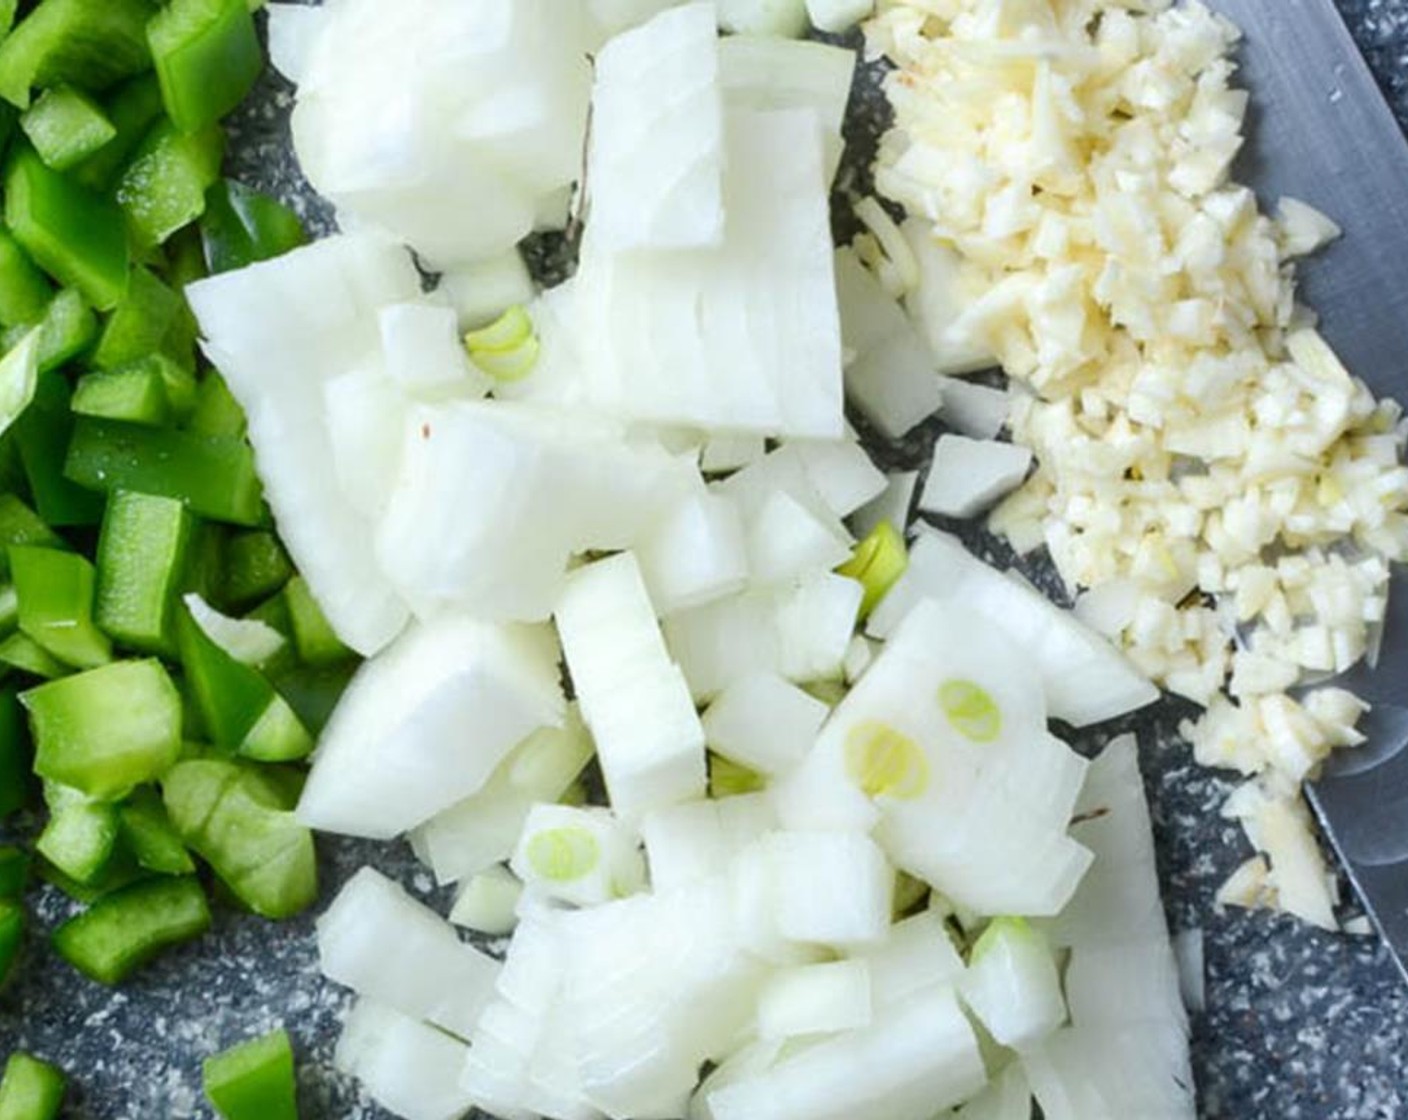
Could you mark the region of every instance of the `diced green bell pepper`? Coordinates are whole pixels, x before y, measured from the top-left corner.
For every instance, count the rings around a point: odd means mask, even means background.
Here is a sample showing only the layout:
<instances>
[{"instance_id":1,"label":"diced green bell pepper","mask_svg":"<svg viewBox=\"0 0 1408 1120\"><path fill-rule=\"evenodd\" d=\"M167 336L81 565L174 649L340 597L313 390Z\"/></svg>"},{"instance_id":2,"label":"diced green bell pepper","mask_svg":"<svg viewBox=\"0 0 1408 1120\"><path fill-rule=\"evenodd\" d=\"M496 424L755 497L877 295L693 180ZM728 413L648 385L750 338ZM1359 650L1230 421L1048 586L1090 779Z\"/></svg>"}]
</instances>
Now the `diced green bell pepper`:
<instances>
[{"instance_id":1,"label":"diced green bell pepper","mask_svg":"<svg viewBox=\"0 0 1408 1120\"><path fill-rule=\"evenodd\" d=\"M96 573L92 563L77 553L33 546L10 546L9 553L12 577L18 598L19 626L23 632L64 663L80 668L92 668L111 661L111 643L93 621L93 611Z\"/></svg>"},{"instance_id":2,"label":"diced green bell pepper","mask_svg":"<svg viewBox=\"0 0 1408 1120\"><path fill-rule=\"evenodd\" d=\"M194 434L210 437L234 439L243 439L246 432L246 418L243 410L218 372L212 369L205 373L196 390L196 400L194 409L186 424L186 429Z\"/></svg>"},{"instance_id":3,"label":"diced green bell pepper","mask_svg":"<svg viewBox=\"0 0 1408 1120\"><path fill-rule=\"evenodd\" d=\"M264 60L247 0L172 0L148 25L148 40L169 117L187 134L213 125L243 100L263 70Z\"/></svg>"},{"instance_id":4,"label":"diced green bell pepper","mask_svg":"<svg viewBox=\"0 0 1408 1120\"><path fill-rule=\"evenodd\" d=\"M100 492L121 489L167 496L185 501L193 512L213 520L254 527L263 521L262 493L250 447L244 441L205 438L178 430L150 428L80 417L75 425L64 468L68 479Z\"/></svg>"},{"instance_id":5,"label":"diced green bell pepper","mask_svg":"<svg viewBox=\"0 0 1408 1120\"><path fill-rule=\"evenodd\" d=\"M237 609L275 594L283 587L294 574L293 567L285 551L275 535L270 531L257 530L233 534L226 543L219 587L221 602ZM286 630L292 630L291 617Z\"/></svg>"},{"instance_id":6,"label":"diced green bell pepper","mask_svg":"<svg viewBox=\"0 0 1408 1120\"><path fill-rule=\"evenodd\" d=\"M50 372L86 350L98 334L97 316L77 289L65 288L58 292L48 304L38 322L40 328L39 361L40 372ZM21 324L7 329L0 336L0 347L7 349L17 345L32 328L28 325Z\"/></svg>"},{"instance_id":7,"label":"diced green bell pepper","mask_svg":"<svg viewBox=\"0 0 1408 1120\"><path fill-rule=\"evenodd\" d=\"M119 841L108 864L88 883L82 883L65 874L51 863L40 861L37 868L38 876L74 901L84 905L89 905L114 892L125 888L136 882L148 880L155 876L139 867Z\"/></svg>"},{"instance_id":8,"label":"diced green bell pepper","mask_svg":"<svg viewBox=\"0 0 1408 1120\"><path fill-rule=\"evenodd\" d=\"M16 1052L8 1059L3 1078L0 1082L0 1120L54 1120L59 1115L66 1089L66 1078L57 1068L23 1053Z\"/></svg>"},{"instance_id":9,"label":"diced green bell pepper","mask_svg":"<svg viewBox=\"0 0 1408 1120\"><path fill-rule=\"evenodd\" d=\"M54 657L25 634L16 631L0 641L0 665L46 680L51 680L71 674L71 668Z\"/></svg>"},{"instance_id":10,"label":"diced green bell pepper","mask_svg":"<svg viewBox=\"0 0 1408 1120\"><path fill-rule=\"evenodd\" d=\"M317 897L316 860L312 833L298 822L291 810L297 795L278 778L278 768L257 767L224 760L198 760L179 763L168 772L161 784L170 818L188 845L206 860L237 897L254 912L269 918L288 918L309 906Z\"/></svg>"},{"instance_id":11,"label":"diced green bell pepper","mask_svg":"<svg viewBox=\"0 0 1408 1120\"><path fill-rule=\"evenodd\" d=\"M12 814L29 803L31 792L31 755L22 712L14 689L0 690L0 824Z\"/></svg>"},{"instance_id":12,"label":"diced green bell pepper","mask_svg":"<svg viewBox=\"0 0 1408 1120\"><path fill-rule=\"evenodd\" d=\"M132 270L126 295L105 322L92 359L100 369L111 370L136 361L159 349L170 330L181 308L182 301L180 296L145 268L137 267Z\"/></svg>"},{"instance_id":13,"label":"diced green bell pepper","mask_svg":"<svg viewBox=\"0 0 1408 1120\"><path fill-rule=\"evenodd\" d=\"M12 584L0 584L0 634L7 635L16 631L18 627L18 596Z\"/></svg>"},{"instance_id":14,"label":"diced green bell pepper","mask_svg":"<svg viewBox=\"0 0 1408 1120\"><path fill-rule=\"evenodd\" d=\"M55 171L66 171L92 156L116 137L116 128L103 111L89 96L71 86L63 85L46 91L20 118L20 127L44 163Z\"/></svg>"},{"instance_id":15,"label":"diced green bell pepper","mask_svg":"<svg viewBox=\"0 0 1408 1120\"><path fill-rule=\"evenodd\" d=\"M262 762L296 761L311 752L313 740L290 706L261 672L240 662L209 638L186 610L179 611L177 621L178 643L187 683L206 728L216 745Z\"/></svg>"},{"instance_id":16,"label":"diced green bell pepper","mask_svg":"<svg viewBox=\"0 0 1408 1120\"><path fill-rule=\"evenodd\" d=\"M174 611L184 577L193 531L193 519L183 502L162 496L119 491L110 496L98 544L95 618L100 626L118 642L145 652L175 654Z\"/></svg>"},{"instance_id":17,"label":"diced green bell pepper","mask_svg":"<svg viewBox=\"0 0 1408 1120\"><path fill-rule=\"evenodd\" d=\"M166 948L199 937L210 925L210 910L199 881L191 876L144 881L106 896L82 914L61 926L53 936L53 944L61 956L90 978L110 986L118 983Z\"/></svg>"},{"instance_id":18,"label":"diced green bell pepper","mask_svg":"<svg viewBox=\"0 0 1408 1120\"><path fill-rule=\"evenodd\" d=\"M196 866L169 817L159 793L147 786L134 791L131 797L117 808L121 837L140 867L161 875L189 875L195 872Z\"/></svg>"},{"instance_id":19,"label":"diced green bell pepper","mask_svg":"<svg viewBox=\"0 0 1408 1120\"><path fill-rule=\"evenodd\" d=\"M8 431L28 407L35 396L40 371L39 364L42 329L35 327L29 329L17 343L0 355L0 434Z\"/></svg>"},{"instance_id":20,"label":"diced green bell pepper","mask_svg":"<svg viewBox=\"0 0 1408 1120\"><path fill-rule=\"evenodd\" d=\"M197 384L194 373L164 353L155 352L107 372L127 374L141 374L144 378L152 374L160 381L172 418L177 420L190 414L195 405Z\"/></svg>"},{"instance_id":21,"label":"diced green bell pepper","mask_svg":"<svg viewBox=\"0 0 1408 1120\"><path fill-rule=\"evenodd\" d=\"M170 120L161 120L153 128L120 178L116 190L116 197L126 216L137 245L148 249L162 244L174 233L199 218L204 211L206 190L218 179L224 151L225 135L218 125L192 134L182 134Z\"/></svg>"},{"instance_id":22,"label":"diced green bell pepper","mask_svg":"<svg viewBox=\"0 0 1408 1120\"><path fill-rule=\"evenodd\" d=\"M31 147L22 144L10 156L5 178L5 221L14 236L40 266L62 283L78 288L97 309L110 311L127 293L129 254L121 211L115 203L45 165Z\"/></svg>"},{"instance_id":23,"label":"diced green bell pepper","mask_svg":"<svg viewBox=\"0 0 1408 1120\"><path fill-rule=\"evenodd\" d=\"M196 346L200 336L200 327L183 294L186 286L206 276L207 271L198 228L189 226L172 235L165 245L167 262L162 274L167 284L182 296L179 310L162 345L162 351L181 364L193 374L197 367Z\"/></svg>"},{"instance_id":24,"label":"diced green bell pepper","mask_svg":"<svg viewBox=\"0 0 1408 1120\"><path fill-rule=\"evenodd\" d=\"M173 682L157 660L121 661L33 688L19 695L29 714L35 749L34 772L50 780L69 785L96 799L118 799L137 786L156 779L172 765L181 751L181 701Z\"/></svg>"},{"instance_id":25,"label":"diced green bell pepper","mask_svg":"<svg viewBox=\"0 0 1408 1120\"><path fill-rule=\"evenodd\" d=\"M40 376L34 400L12 429L37 513L48 525L58 527L97 524L101 517L103 504L101 497L79 486L63 475L65 451L71 437L74 419L70 409L69 384L65 378L57 376Z\"/></svg>"},{"instance_id":26,"label":"diced green bell pepper","mask_svg":"<svg viewBox=\"0 0 1408 1120\"><path fill-rule=\"evenodd\" d=\"M14 689L4 689L0 694L0 822L29 803L31 791L31 755L22 712Z\"/></svg>"},{"instance_id":27,"label":"diced green bell pepper","mask_svg":"<svg viewBox=\"0 0 1408 1120\"><path fill-rule=\"evenodd\" d=\"M112 856L118 837L118 817L116 809L108 803L87 800L81 795L69 791L64 797L51 799L52 812L35 845L36 851L60 871L80 884L90 884L104 869Z\"/></svg>"},{"instance_id":28,"label":"diced green bell pepper","mask_svg":"<svg viewBox=\"0 0 1408 1120\"><path fill-rule=\"evenodd\" d=\"M186 227L173 236L165 245L166 265L163 274L168 283L179 291L189 284L205 278L210 274L206 261L199 224Z\"/></svg>"},{"instance_id":29,"label":"diced green bell pepper","mask_svg":"<svg viewBox=\"0 0 1408 1120\"><path fill-rule=\"evenodd\" d=\"M298 1120L294 1056L288 1035L282 1028L238 1045L208 1059L203 1064L203 1084L207 1097L224 1120Z\"/></svg>"},{"instance_id":30,"label":"diced green bell pepper","mask_svg":"<svg viewBox=\"0 0 1408 1120\"><path fill-rule=\"evenodd\" d=\"M65 548L63 540L32 510L15 494L0 494L0 577L7 577L10 571L8 549L12 545L30 545L48 548Z\"/></svg>"},{"instance_id":31,"label":"diced green bell pepper","mask_svg":"<svg viewBox=\"0 0 1408 1120\"><path fill-rule=\"evenodd\" d=\"M145 31L155 6L148 0L41 0L0 45L0 95L21 110L29 105L31 87L49 88L66 82L91 90L101 90L122 79L150 68L151 57Z\"/></svg>"},{"instance_id":32,"label":"diced green bell pepper","mask_svg":"<svg viewBox=\"0 0 1408 1120\"><path fill-rule=\"evenodd\" d=\"M75 414L156 427L169 425L172 412L164 381L158 370L151 366L136 365L113 371L100 370L84 375L75 384L71 407Z\"/></svg>"},{"instance_id":33,"label":"diced green bell pepper","mask_svg":"<svg viewBox=\"0 0 1408 1120\"><path fill-rule=\"evenodd\" d=\"M207 194L205 212L200 223L205 259L211 274L234 270L281 255L305 243L307 235L296 213L279 201L233 180L226 179L214 185Z\"/></svg>"},{"instance_id":34,"label":"diced green bell pepper","mask_svg":"<svg viewBox=\"0 0 1408 1120\"><path fill-rule=\"evenodd\" d=\"M289 609L294 641L300 660L309 665L330 665L345 661L356 656L337 636L312 594L304 578L296 575L286 585L284 593Z\"/></svg>"},{"instance_id":35,"label":"diced green bell pepper","mask_svg":"<svg viewBox=\"0 0 1408 1120\"><path fill-rule=\"evenodd\" d=\"M295 665L272 676L275 686L298 715L301 722L315 736L321 733L356 670L357 662L349 661L338 665L320 666Z\"/></svg>"},{"instance_id":36,"label":"diced green bell pepper","mask_svg":"<svg viewBox=\"0 0 1408 1120\"><path fill-rule=\"evenodd\" d=\"M12 845L0 846L0 899L17 899L22 896L28 882L30 867L30 857L21 849Z\"/></svg>"},{"instance_id":37,"label":"diced green bell pepper","mask_svg":"<svg viewBox=\"0 0 1408 1120\"><path fill-rule=\"evenodd\" d=\"M226 533L224 526L198 519L193 537L188 562L181 589L183 594L195 593L208 602L215 603L223 561Z\"/></svg>"},{"instance_id":38,"label":"diced green bell pepper","mask_svg":"<svg viewBox=\"0 0 1408 1120\"><path fill-rule=\"evenodd\" d=\"M106 192L112 188L117 177L164 111L159 84L154 74L148 73L135 77L113 90L104 103L105 114L115 129L115 135L110 142L75 169L74 174L79 181L93 189Z\"/></svg>"},{"instance_id":39,"label":"diced green bell pepper","mask_svg":"<svg viewBox=\"0 0 1408 1120\"><path fill-rule=\"evenodd\" d=\"M53 295L52 284L8 231L0 230L0 324L7 328L32 325L42 319Z\"/></svg>"}]
</instances>

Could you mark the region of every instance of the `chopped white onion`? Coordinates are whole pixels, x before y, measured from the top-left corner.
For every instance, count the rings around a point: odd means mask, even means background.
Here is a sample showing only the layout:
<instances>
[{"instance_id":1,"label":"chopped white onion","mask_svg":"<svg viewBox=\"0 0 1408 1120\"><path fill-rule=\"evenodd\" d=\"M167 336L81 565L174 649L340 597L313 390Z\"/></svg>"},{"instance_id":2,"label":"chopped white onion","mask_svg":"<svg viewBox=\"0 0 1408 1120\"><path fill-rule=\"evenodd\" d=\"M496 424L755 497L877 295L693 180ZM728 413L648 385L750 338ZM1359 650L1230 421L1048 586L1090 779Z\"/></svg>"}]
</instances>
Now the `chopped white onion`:
<instances>
[{"instance_id":1,"label":"chopped white onion","mask_svg":"<svg viewBox=\"0 0 1408 1120\"><path fill-rule=\"evenodd\" d=\"M610 802L619 813L635 820L651 809L703 796L705 788L704 734L680 669L670 660L633 553L624 553L575 570L556 610L556 620L584 719L594 735Z\"/></svg>"},{"instance_id":2,"label":"chopped white onion","mask_svg":"<svg viewBox=\"0 0 1408 1120\"><path fill-rule=\"evenodd\" d=\"M565 805L534 805L523 825L523 833L508 865L523 883L541 896L580 906L594 906L638 892L645 884L645 866L634 831L624 825L609 809L581 808Z\"/></svg>"},{"instance_id":3,"label":"chopped white onion","mask_svg":"<svg viewBox=\"0 0 1408 1120\"><path fill-rule=\"evenodd\" d=\"M322 736L298 808L299 820L320 830L386 839L412 828L480 789L511 749L537 727L562 723L564 703L558 681L555 644L544 641L543 631L525 627L498 627L455 615L414 626L391 647L359 668Z\"/></svg>"},{"instance_id":4,"label":"chopped white onion","mask_svg":"<svg viewBox=\"0 0 1408 1120\"><path fill-rule=\"evenodd\" d=\"M709 749L766 776L785 773L799 763L811 748L828 714L827 706L776 674L759 674L741 678L733 682L716 697L701 719Z\"/></svg>"},{"instance_id":5,"label":"chopped white onion","mask_svg":"<svg viewBox=\"0 0 1408 1120\"><path fill-rule=\"evenodd\" d=\"M919 503L921 510L957 518L971 518L982 512L1023 481L1032 463L1030 449L1007 443L946 434L939 437Z\"/></svg>"},{"instance_id":6,"label":"chopped white onion","mask_svg":"<svg viewBox=\"0 0 1408 1120\"><path fill-rule=\"evenodd\" d=\"M463 941L445 920L372 868L363 868L349 880L317 924L320 969L328 978L415 1019L422 1019L467 1040L494 990L500 964Z\"/></svg>"},{"instance_id":7,"label":"chopped white onion","mask_svg":"<svg viewBox=\"0 0 1408 1120\"><path fill-rule=\"evenodd\" d=\"M869 968L862 958L784 968L773 975L758 995L758 1031L763 1040L832 1033L869 1026L873 1018Z\"/></svg>"},{"instance_id":8,"label":"chopped white onion","mask_svg":"<svg viewBox=\"0 0 1408 1120\"><path fill-rule=\"evenodd\" d=\"M715 1120L928 1120L944 1108L960 1103L980 1089L987 1079L974 1035L950 988L938 987L919 993L868 1028L842 1034L780 1061L765 1073L742 1078L713 1092L708 1102Z\"/></svg>"},{"instance_id":9,"label":"chopped white onion","mask_svg":"<svg viewBox=\"0 0 1408 1120\"><path fill-rule=\"evenodd\" d=\"M458 1120L470 1109L473 1100L459 1087L459 1073L468 1052L464 1044L433 1027L368 999L359 999L347 1018L333 1056L335 1068L357 1079L373 1100L404 1120Z\"/></svg>"},{"instance_id":10,"label":"chopped white onion","mask_svg":"<svg viewBox=\"0 0 1408 1120\"><path fill-rule=\"evenodd\" d=\"M1013 408L1013 395L1011 390L994 388L961 377L946 377L940 379L943 402L939 414L946 424L960 434L974 438L986 440L995 438L1007 424Z\"/></svg>"},{"instance_id":11,"label":"chopped white onion","mask_svg":"<svg viewBox=\"0 0 1408 1120\"><path fill-rule=\"evenodd\" d=\"M403 628L409 613L369 548L371 523L342 493L335 473L327 469L333 455L324 416L323 385L378 352L377 311L383 305L416 299L421 286L409 254L392 242L366 233L329 238L281 257L187 285L186 293L206 341L204 349L245 411L256 461L283 542L341 640L364 655L372 655Z\"/></svg>"},{"instance_id":12,"label":"chopped white onion","mask_svg":"<svg viewBox=\"0 0 1408 1120\"><path fill-rule=\"evenodd\" d=\"M1132 666L1120 652L1040 594L1013 581L971 556L959 541L945 534L926 530L911 551L909 569L869 619L868 632L882 638L891 632L916 601L928 596L962 603L1004 631L1038 666L1052 715L1076 726L1084 726L1141 708L1157 699L1159 691Z\"/></svg>"},{"instance_id":13,"label":"chopped white onion","mask_svg":"<svg viewBox=\"0 0 1408 1120\"><path fill-rule=\"evenodd\" d=\"M502 865L495 865L464 879L448 918L455 925L489 936L503 936L512 933L518 922L516 910L523 892L523 883Z\"/></svg>"},{"instance_id":14,"label":"chopped white onion","mask_svg":"<svg viewBox=\"0 0 1408 1120\"><path fill-rule=\"evenodd\" d=\"M634 250L680 250L718 246L724 237L723 174L723 100L719 80L719 52L713 3L692 3L670 8L641 26L612 38L595 58L588 170L593 245L608 254Z\"/></svg>"}]
</instances>

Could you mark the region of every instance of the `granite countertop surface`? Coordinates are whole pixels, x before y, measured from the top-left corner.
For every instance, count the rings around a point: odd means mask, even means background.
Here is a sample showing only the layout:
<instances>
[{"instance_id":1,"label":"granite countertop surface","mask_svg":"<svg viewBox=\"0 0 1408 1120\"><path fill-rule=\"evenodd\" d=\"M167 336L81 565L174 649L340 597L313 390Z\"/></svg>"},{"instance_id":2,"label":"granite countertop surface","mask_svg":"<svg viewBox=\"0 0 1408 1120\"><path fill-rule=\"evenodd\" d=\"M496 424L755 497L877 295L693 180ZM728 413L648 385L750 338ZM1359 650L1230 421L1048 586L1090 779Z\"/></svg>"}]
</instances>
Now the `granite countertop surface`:
<instances>
[{"instance_id":1,"label":"granite countertop surface","mask_svg":"<svg viewBox=\"0 0 1408 1120\"><path fill-rule=\"evenodd\" d=\"M1138 722L1172 930L1203 931L1207 1009L1191 1019L1201 1116L1214 1120L1395 1120L1408 1116L1408 988L1376 939L1324 934L1280 916L1216 911L1211 900L1218 885L1247 854L1239 830L1216 814L1230 784L1194 766L1174 730L1184 711L1170 704ZM18 1046L58 1062L71 1074L73 1086L65 1115L93 1120L158 1120L212 1116L200 1092L200 1061L212 1052L282 1023L292 1033L299 1056L302 1115L309 1120L382 1120L385 1116L331 1069L332 1050L348 996L317 976L312 915L277 927L224 909L203 941L170 954L114 993L81 979L46 950L41 938L69 909L52 891L38 898L38 919L18 981L0 996L0 1057ZM288 88L270 75L235 123L231 173L294 201L318 228L325 228L327 214L312 203L287 151ZM1408 128L1408 0L1335 0L1402 125ZM322 844L325 899L361 863L373 862L443 910L449 903L404 847L326 841ZM919 460L926 449L923 437L896 456ZM1093 748L1113 732L1108 728L1080 745Z\"/></svg>"}]
</instances>

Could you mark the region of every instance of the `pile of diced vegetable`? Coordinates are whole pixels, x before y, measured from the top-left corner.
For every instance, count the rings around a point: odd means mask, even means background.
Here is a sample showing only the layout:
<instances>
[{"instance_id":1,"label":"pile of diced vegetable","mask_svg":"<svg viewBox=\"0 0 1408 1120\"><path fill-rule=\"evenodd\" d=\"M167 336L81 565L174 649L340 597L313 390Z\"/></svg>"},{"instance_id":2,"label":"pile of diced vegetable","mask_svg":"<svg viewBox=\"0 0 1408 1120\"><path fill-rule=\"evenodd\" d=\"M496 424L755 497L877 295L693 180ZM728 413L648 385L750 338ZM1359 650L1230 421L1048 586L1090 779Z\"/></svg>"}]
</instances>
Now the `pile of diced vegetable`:
<instances>
[{"instance_id":1,"label":"pile of diced vegetable","mask_svg":"<svg viewBox=\"0 0 1408 1120\"><path fill-rule=\"evenodd\" d=\"M313 739L354 666L274 533L238 403L197 351L197 326L182 291L193 280L279 255L306 240L297 216L281 204L219 175L226 139L220 120L243 99L265 67L252 13L244 0L42 0L12 26L17 6L5 5L0 74L4 222L0 237L0 751L0 825L14 842L0 848L0 982L15 968L25 940L24 894L32 869L83 907L53 933L53 948L93 979L114 984L165 947L201 934L211 921L204 866L236 904L272 918L292 915L316 899L313 835L292 816ZM57 1092L43 1068L19 1062L0 1090L0 1116L49 1116L42 1102Z\"/></svg>"}]
</instances>

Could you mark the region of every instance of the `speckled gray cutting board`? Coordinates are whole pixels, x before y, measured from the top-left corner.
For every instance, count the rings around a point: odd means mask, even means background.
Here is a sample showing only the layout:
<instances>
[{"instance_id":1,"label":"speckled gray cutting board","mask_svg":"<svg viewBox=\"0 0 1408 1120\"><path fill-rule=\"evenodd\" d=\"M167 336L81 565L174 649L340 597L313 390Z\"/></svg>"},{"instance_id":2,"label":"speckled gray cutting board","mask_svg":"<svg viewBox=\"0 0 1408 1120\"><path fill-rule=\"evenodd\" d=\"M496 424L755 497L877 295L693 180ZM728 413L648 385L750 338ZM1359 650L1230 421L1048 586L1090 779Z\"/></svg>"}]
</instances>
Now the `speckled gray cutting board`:
<instances>
[{"instance_id":1,"label":"speckled gray cutting board","mask_svg":"<svg viewBox=\"0 0 1408 1120\"><path fill-rule=\"evenodd\" d=\"M1408 993L1385 952L1374 940L1327 935L1267 914L1217 913L1211 902L1216 887L1246 854L1239 833L1216 815L1227 784L1195 767L1172 731L1184 713L1171 704L1136 722L1153 804L1161 870L1173 930L1203 929L1206 936L1207 1011L1192 1018L1201 1116L1237 1120L1389 1120L1408 1116ZM75 1084L65 1116L104 1120L157 1120L211 1116L201 1097L199 1068L204 1055L281 1023L292 1033L299 1054L301 1103L305 1120L369 1120L385 1116L331 1069L331 1053L348 996L317 977L311 917L278 926L223 910L208 938L164 958L115 993L89 983L58 962L43 944L43 934L67 913L67 904L51 892L39 896L37 924L18 983L0 997L0 1055L20 1046L63 1065ZM236 122L231 172L294 203L322 229L327 215L312 202L290 155L287 133L289 90L270 76ZM1408 123L1408 0L1336 0L1402 123ZM448 902L402 846L322 842L325 901L358 865L372 862L442 908ZM872 74L859 93L850 128L854 147L864 153L875 132L879 99ZM884 449L888 461L920 463L935 434L931 429L902 449ZM1079 745L1092 750L1115 729L1106 729Z\"/></svg>"}]
</instances>

